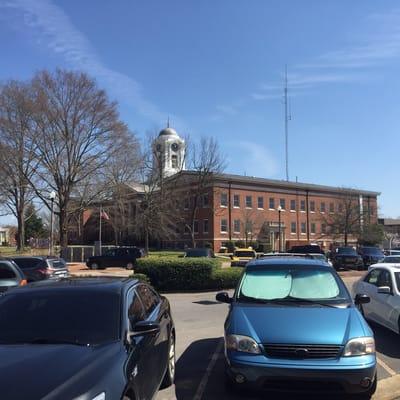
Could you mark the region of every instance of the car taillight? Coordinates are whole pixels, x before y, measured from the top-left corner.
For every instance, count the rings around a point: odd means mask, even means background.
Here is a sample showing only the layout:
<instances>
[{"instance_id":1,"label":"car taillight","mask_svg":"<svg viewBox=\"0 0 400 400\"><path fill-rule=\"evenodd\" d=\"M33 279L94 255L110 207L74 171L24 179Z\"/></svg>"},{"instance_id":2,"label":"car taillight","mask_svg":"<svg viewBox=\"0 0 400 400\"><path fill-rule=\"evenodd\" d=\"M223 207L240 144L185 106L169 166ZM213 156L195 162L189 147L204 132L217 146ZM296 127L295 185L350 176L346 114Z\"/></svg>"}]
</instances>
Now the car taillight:
<instances>
[{"instance_id":1,"label":"car taillight","mask_svg":"<svg viewBox=\"0 0 400 400\"><path fill-rule=\"evenodd\" d=\"M37 271L42 274L47 275L51 275L51 271L49 269L45 268L41 269L38 269Z\"/></svg>"},{"instance_id":2,"label":"car taillight","mask_svg":"<svg viewBox=\"0 0 400 400\"><path fill-rule=\"evenodd\" d=\"M19 286L24 286L28 284L28 283L26 279L22 279L19 284Z\"/></svg>"}]
</instances>

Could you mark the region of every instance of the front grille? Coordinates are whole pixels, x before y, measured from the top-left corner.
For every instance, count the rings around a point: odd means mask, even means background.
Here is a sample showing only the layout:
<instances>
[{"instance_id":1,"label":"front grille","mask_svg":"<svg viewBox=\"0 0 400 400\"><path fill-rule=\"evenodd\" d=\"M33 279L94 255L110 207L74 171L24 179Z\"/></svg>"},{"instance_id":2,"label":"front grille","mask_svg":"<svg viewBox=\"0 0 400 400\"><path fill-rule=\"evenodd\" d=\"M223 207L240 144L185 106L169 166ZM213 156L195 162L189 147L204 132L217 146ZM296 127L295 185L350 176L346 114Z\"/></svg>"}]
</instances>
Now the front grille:
<instances>
[{"instance_id":1,"label":"front grille","mask_svg":"<svg viewBox=\"0 0 400 400\"><path fill-rule=\"evenodd\" d=\"M267 356L271 358L288 359L318 359L337 358L340 354L342 350L342 346L334 345L313 345L291 344L264 344L264 349Z\"/></svg>"}]
</instances>

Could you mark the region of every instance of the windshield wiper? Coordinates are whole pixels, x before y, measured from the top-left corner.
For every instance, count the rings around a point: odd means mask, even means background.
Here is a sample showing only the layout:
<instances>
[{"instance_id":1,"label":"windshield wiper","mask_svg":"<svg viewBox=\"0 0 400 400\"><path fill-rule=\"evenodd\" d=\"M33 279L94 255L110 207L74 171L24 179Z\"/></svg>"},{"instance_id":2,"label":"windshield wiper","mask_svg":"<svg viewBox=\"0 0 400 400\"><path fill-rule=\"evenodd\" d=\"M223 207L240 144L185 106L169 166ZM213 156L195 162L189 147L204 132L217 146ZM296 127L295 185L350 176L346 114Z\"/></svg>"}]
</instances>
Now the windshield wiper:
<instances>
[{"instance_id":1,"label":"windshield wiper","mask_svg":"<svg viewBox=\"0 0 400 400\"><path fill-rule=\"evenodd\" d=\"M243 295L239 296L237 300L240 302L240 301L244 302L262 304L270 304L283 305L287 305L288 303L285 298L281 299L282 298L272 299L268 299L256 298Z\"/></svg>"},{"instance_id":2,"label":"windshield wiper","mask_svg":"<svg viewBox=\"0 0 400 400\"><path fill-rule=\"evenodd\" d=\"M335 305L321 302L310 299L300 298L292 296L288 296L280 300L291 302L296 302L301 303L299 302L310 304L320 305L326 307L337 308L338 305Z\"/></svg>"}]
</instances>

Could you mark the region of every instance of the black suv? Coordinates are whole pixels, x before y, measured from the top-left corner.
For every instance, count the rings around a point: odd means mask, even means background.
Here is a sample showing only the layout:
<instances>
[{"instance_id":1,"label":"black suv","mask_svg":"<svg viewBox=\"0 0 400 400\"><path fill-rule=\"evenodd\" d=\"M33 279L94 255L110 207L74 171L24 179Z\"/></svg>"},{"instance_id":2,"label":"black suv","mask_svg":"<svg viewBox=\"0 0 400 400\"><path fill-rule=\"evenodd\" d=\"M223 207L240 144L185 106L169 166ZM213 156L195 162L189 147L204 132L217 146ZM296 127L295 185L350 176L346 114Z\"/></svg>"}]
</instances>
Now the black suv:
<instances>
[{"instance_id":1,"label":"black suv","mask_svg":"<svg viewBox=\"0 0 400 400\"><path fill-rule=\"evenodd\" d=\"M0 337L2 356L0 360L0 383L2 400L22 399L43 399L64 400L68 399L107 400L153 399L158 388L173 385L175 372L175 330L168 300L153 290L150 286L133 279L102 278L80 278L42 281L8 291L0 297ZM29 380L21 385L21 376L29 376Z\"/></svg>"},{"instance_id":2,"label":"black suv","mask_svg":"<svg viewBox=\"0 0 400 400\"><path fill-rule=\"evenodd\" d=\"M362 258L361 258L353 247L338 247L335 252L331 254L331 260L334 268L337 270L341 268L353 268L358 270L363 269L364 266Z\"/></svg>"},{"instance_id":3,"label":"black suv","mask_svg":"<svg viewBox=\"0 0 400 400\"><path fill-rule=\"evenodd\" d=\"M21 256L17 257L10 257L11 260L14 261L23 272L28 282L43 280L53 278L64 278L69 276L69 271L66 262L61 258L54 256Z\"/></svg>"},{"instance_id":4,"label":"black suv","mask_svg":"<svg viewBox=\"0 0 400 400\"><path fill-rule=\"evenodd\" d=\"M103 255L99 256L94 256L90 257L86 260L86 264L89 269L104 269L108 267L120 267L129 269L133 269L136 263L136 259L140 258L144 256L143 250L137 247L120 247L106 250Z\"/></svg>"}]
</instances>

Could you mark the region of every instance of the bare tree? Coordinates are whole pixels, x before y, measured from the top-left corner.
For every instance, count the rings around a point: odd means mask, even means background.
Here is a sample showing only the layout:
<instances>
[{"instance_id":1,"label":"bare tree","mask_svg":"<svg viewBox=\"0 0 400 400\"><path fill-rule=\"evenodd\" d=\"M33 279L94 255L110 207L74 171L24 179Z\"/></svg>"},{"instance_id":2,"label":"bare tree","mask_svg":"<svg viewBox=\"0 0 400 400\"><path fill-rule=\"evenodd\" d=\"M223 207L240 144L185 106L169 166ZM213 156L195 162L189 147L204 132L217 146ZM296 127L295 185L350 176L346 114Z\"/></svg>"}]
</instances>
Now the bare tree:
<instances>
[{"instance_id":1,"label":"bare tree","mask_svg":"<svg viewBox=\"0 0 400 400\"><path fill-rule=\"evenodd\" d=\"M54 73L43 71L37 74L32 81L35 103L37 107L34 117L36 128L36 134L31 136L31 140L34 145L36 158L40 163L36 173L42 185L35 185L35 192L49 209L48 191L53 190L58 194L56 200L60 234L60 244L62 249L68 245L67 230L71 201L74 192L79 186L95 175L100 174L104 166L117 149L118 138L127 132L127 126L120 121L116 103L109 101L104 91L99 89L95 81L83 73L59 70Z\"/></svg>"},{"instance_id":2,"label":"bare tree","mask_svg":"<svg viewBox=\"0 0 400 400\"><path fill-rule=\"evenodd\" d=\"M17 249L22 250L25 245L25 212L26 206L33 200L33 191L29 183L34 181L33 175L37 165L34 144L28 140L30 135L34 130L34 126L32 118L34 111L34 104L32 101L30 88L27 84L15 81L10 81L0 88L0 153L2 162L0 164L0 189L3 200L2 205L7 209L6 213L10 213L15 216L17 223Z\"/></svg>"},{"instance_id":3,"label":"bare tree","mask_svg":"<svg viewBox=\"0 0 400 400\"><path fill-rule=\"evenodd\" d=\"M347 246L350 235L358 237L361 231L361 226L363 218L360 208L358 195L353 194L347 190L343 189L342 193L339 196L337 202L337 209L332 213L328 213L321 216L321 221L326 227L329 233L334 237L343 237L344 244Z\"/></svg>"}]
</instances>

